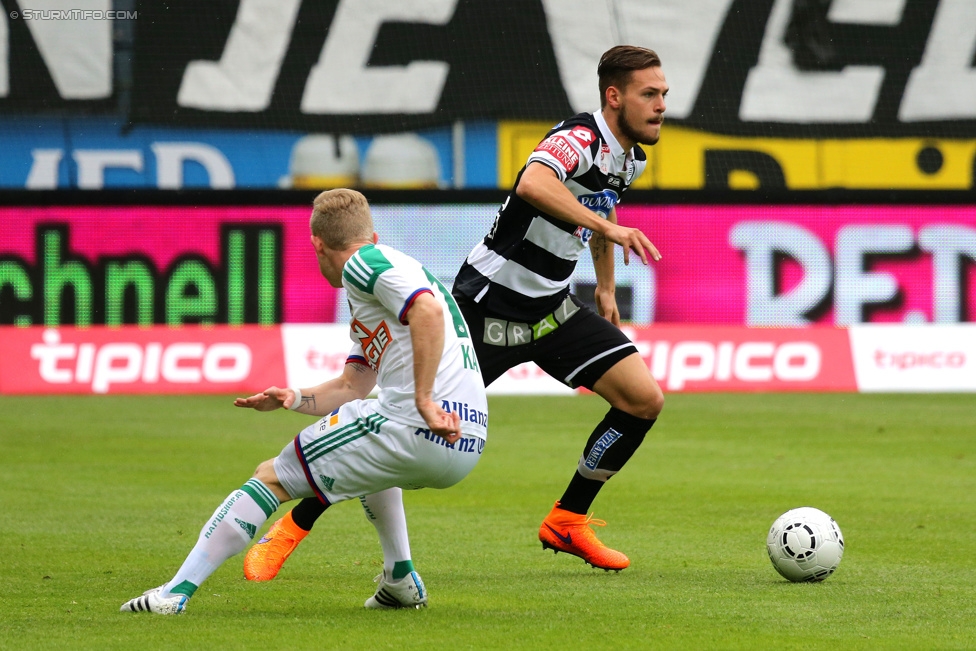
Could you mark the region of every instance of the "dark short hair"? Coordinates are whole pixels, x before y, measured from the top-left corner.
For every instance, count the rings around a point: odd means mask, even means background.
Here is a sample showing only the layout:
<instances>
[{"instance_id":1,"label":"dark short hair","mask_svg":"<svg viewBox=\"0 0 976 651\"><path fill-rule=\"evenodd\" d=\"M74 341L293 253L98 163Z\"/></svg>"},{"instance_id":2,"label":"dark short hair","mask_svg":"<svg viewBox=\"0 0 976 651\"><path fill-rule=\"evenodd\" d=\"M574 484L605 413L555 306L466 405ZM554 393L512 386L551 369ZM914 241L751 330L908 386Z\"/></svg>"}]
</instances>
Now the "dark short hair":
<instances>
[{"instance_id":1,"label":"dark short hair","mask_svg":"<svg viewBox=\"0 0 976 651\"><path fill-rule=\"evenodd\" d=\"M628 45L618 45L603 53L598 66L599 88L601 96L601 107L606 105L606 89L612 86L622 89L628 83L631 72L661 66L661 62L657 53L650 49Z\"/></svg>"}]
</instances>

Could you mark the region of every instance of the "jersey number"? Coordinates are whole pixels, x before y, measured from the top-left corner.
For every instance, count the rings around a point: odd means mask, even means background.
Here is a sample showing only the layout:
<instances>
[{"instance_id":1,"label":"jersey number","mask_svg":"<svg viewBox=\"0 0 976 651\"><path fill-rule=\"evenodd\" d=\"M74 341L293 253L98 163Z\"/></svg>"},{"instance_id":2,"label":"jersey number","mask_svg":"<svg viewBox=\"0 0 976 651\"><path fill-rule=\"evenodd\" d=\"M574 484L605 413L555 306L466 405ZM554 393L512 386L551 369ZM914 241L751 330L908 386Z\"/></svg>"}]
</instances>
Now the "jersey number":
<instances>
[{"instance_id":1,"label":"jersey number","mask_svg":"<svg viewBox=\"0 0 976 651\"><path fill-rule=\"evenodd\" d=\"M424 271L427 277L439 290L446 302L453 321L455 332L459 338L468 338L469 336L465 322L453 297L439 280L435 277L424 267Z\"/></svg>"}]
</instances>

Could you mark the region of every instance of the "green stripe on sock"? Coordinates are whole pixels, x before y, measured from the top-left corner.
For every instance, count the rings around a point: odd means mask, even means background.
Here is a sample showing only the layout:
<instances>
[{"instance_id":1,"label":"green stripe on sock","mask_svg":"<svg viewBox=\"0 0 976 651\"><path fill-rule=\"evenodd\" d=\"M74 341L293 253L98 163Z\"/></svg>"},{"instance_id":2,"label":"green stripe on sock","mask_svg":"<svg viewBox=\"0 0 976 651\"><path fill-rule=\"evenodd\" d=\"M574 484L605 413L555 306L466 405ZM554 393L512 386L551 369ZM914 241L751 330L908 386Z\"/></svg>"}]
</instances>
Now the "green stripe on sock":
<instances>
[{"instance_id":1,"label":"green stripe on sock","mask_svg":"<svg viewBox=\"0 0 976 651\"><path fill-rule=\"evenodd\" d=\"M181 583L169 590L169 593L174 594L182 594L188 597L192 597L195 592L199 587L187 580L181 581Z\"/></svg>"},{"instance_id":2,"label":"green stripe on sock","mask_svg":"<svg viewBox=\"0 0 976 651\"><path fill-rule=\"evenodd\" d=\"M415 569L412 560L406 560L404 561L397 561L394 566L392 572L392 580L396 581L403 578Z\"/></svg>"},{"instance_id":3,"label":"green stripe on sock","mask_svg":"<svg viewBox=\"0 0 976 651\"><path fill-rule=\"evenodd\" d=\"M252 479L245 483L240 489L250 495L264 512L266 517L270 517L278 507L279 503L276 497L262 483L257 480Z\"/></svg>"},{"instance_id":4,"label":"green stripe on sock","mask_svg":"<svg viewBox=\"0 0 976 651\"><path fill-rule=\"evenodd\" d=\"M263 496L266 501L272 505L273 510L277 508L280 504L275 495L259 480L252 478L245 484L249 485L261 495Z\"/></svg>"}]
</instances>

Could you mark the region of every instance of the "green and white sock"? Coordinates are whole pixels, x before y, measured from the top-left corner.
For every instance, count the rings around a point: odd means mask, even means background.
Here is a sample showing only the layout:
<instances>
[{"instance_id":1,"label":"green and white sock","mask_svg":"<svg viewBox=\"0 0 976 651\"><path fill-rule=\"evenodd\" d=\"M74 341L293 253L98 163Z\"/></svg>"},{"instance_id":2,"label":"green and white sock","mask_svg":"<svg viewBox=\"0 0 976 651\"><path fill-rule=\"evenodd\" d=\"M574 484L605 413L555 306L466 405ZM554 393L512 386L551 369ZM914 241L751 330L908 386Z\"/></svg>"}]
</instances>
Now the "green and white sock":
<instances>
[{"instance_id":1,"label":"green and white sock","mask_svg":"<svg viewBox=\"0 0 976 651\"><path fill-rule=\"evenodd\" d=\"M394 581L402 578L414 570L412 562L405 515L402 500L402 489L394 487L387 490L360 498L366 516L375 527L379 536L384 556L384 571Z\"/></svg>"},{"instance_id":2,"label":"green and white sock","mask_svg":"<svg viewBox=\"0 0 976 651\"><path fill-rule=\"evenodd\" d=\"M217 509L201 531L197 542L176 574L163 588L162 597L178 593L191 597L196 590L225 560L243 551L261 527L279 506L279 501L271 491L259 480L252 478L240 488L231 493Z\"/></svg>"}]
</instances>

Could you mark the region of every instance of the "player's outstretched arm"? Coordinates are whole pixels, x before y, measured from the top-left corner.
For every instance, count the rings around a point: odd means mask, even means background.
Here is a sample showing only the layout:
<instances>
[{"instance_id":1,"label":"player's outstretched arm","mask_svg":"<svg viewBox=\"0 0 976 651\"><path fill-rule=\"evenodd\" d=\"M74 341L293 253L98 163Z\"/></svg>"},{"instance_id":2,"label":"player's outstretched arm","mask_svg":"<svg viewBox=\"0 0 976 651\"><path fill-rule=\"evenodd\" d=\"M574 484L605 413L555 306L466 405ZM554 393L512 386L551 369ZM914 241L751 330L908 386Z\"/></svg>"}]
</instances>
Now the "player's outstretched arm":
<instances>
[{"instance_id":1,"label":"player's outstretched arm","mask_svg":"<svg viewBox=\"0 0 976 651\"><path fill-rule=\"evenodd\" d=\"M558 177L553 169L542 163L530 162L523 173L515 190L518 196L539 210L557 218L588 229L601 234L605 228L605 221L582 205Z\"/></svg>"},{"instance_id":2,"label":"player's outstretched arm","mask_svg":"<svg viewBox=\"0 0 976 651\"><path fill-rule=\"evenodd\" d=\"M637 254L646 266L649 257L655 261L661 258L659 251L639 229L620 226L603 219L580 204L551 168L544 164L534 162L529 164L523 173L516 190L516 194L536 208L554 217L588 229L623 247L625 264L629 264L631 250Z\"/></svg>"},{"instance_id":3,"label":"player's outstretched arm","mask_svg":"<svg viewBox=\"0 0 976 651\"><path fill-rule=\"evenodd\" d=\"M356 363L347 363L340 376L314 387L298 389L301 394L300 398L292 388L271 387L263 392L246 398L237 398L234 403L238 407L255 409L259 411L270 411L281 408L291 409L297 399L301 402L294 410L308 415L323 416L350 400L365 398L375 385L376 375L368 366Z\"/></svg>"},{"instance_id":4,"label":"player's outstretched arm","mask_svg":"<svg viewBox=\"0 0 976 651\"><path fill-rule=\"evenodd\" d=\"M417 297L405 316L409 325L414 359L415 403L419 412L424 419L432 433L452 443L461 438L460 416L456 413L447 413L433 399L433 390L436 374L443 351L444 343L444 323L443 310L433 295L425 293Z\"/></svg>"}]
</instances>

